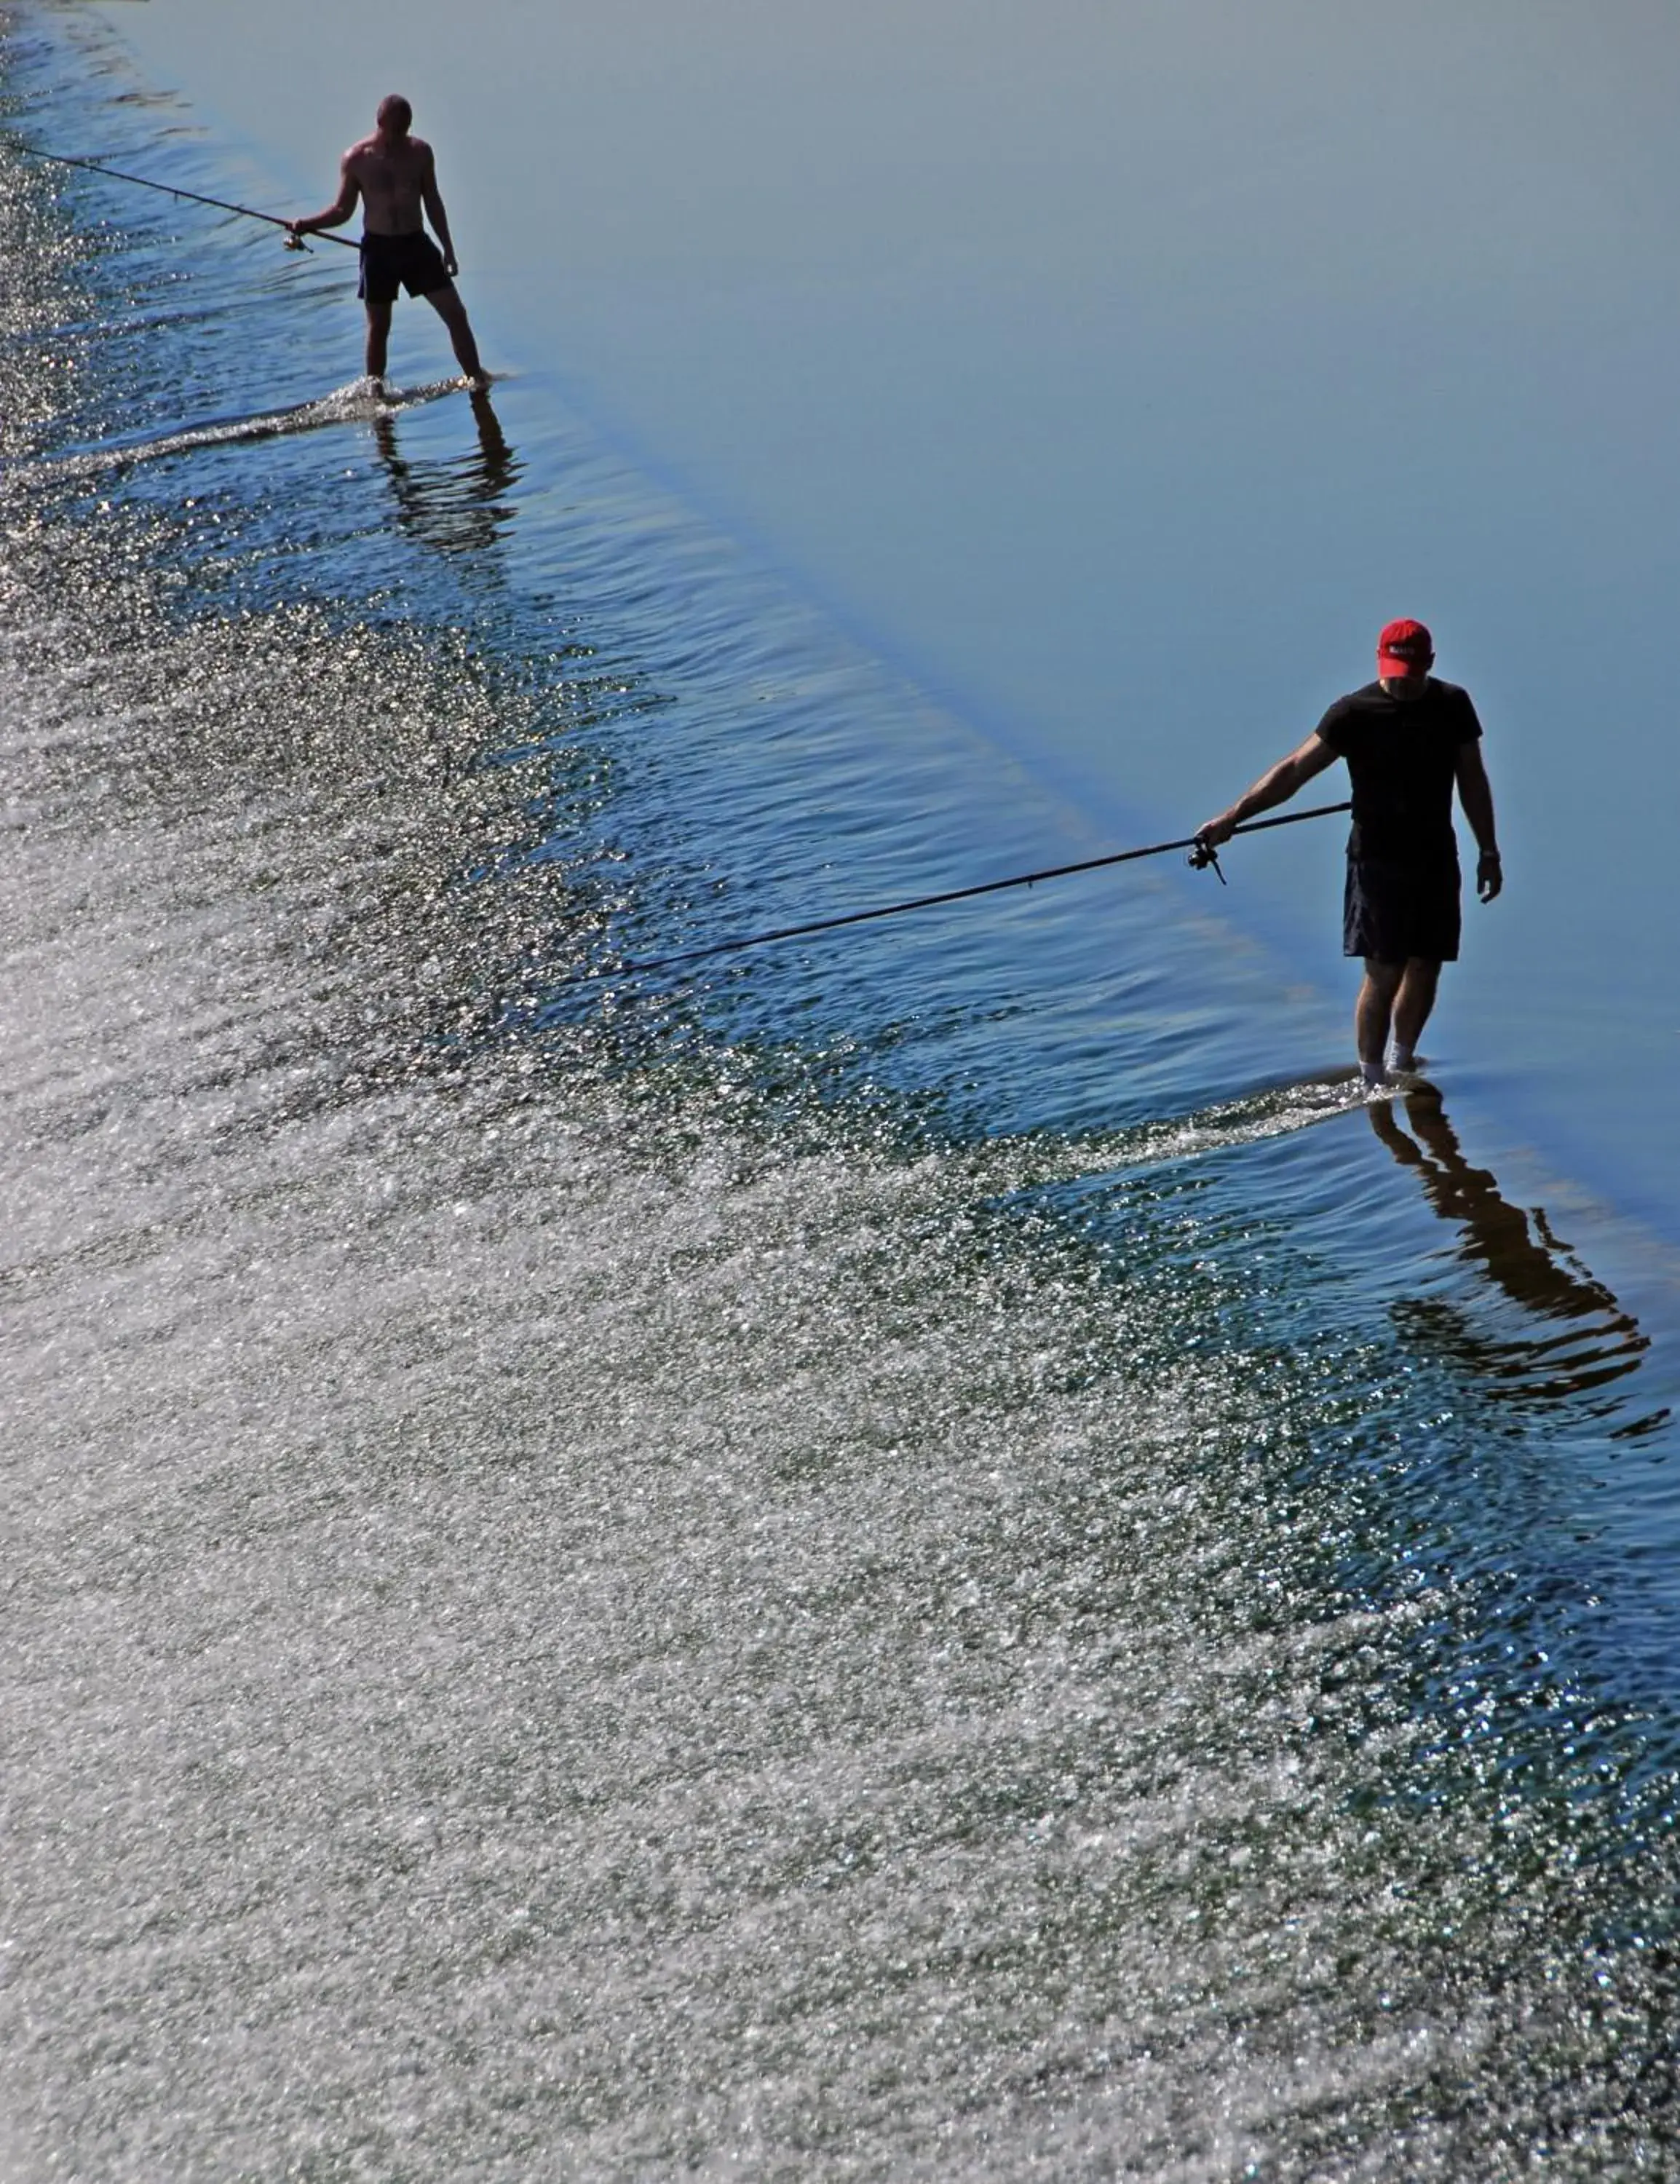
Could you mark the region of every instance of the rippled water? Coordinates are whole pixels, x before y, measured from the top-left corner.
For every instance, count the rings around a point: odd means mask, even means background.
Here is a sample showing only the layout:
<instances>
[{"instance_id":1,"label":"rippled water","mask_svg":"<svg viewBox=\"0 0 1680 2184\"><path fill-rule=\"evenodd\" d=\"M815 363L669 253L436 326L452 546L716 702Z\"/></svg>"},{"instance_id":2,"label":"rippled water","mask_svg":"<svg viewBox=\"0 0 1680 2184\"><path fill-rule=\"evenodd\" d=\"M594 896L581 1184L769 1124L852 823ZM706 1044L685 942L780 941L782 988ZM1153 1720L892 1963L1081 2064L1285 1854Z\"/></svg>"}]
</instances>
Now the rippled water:
<instances>
[{"instance_id":1,"label":"rippled water","mask_svg":"<svg viewBox=\"0 0 1680 2184\"><path fill-rule=\"evenodd\" d=\"M1371 2176L1663 2174L1680 2137L1672 2053L1676 1749L1672 1334L1661 1279L1608 1280L1565 1200L1491 1173L1432 1088L1366 1105L1336 1065L1346 1031L1232 937L1186 874L1154 865L648 976L615 965L1103 849L1043 785L636 471L541 379L385 401L342 376L344 273L280 259L271 237L32 164L10 146L45 114L205 178L83 19L34 11L7 20L3 448L7 1494L0 2138L8 2176L528 2177L536 2175ZM1256 1080L1243 1025L1280 1011L1315 1063L1291 1083Z\"/></svg>"}]
</instances>

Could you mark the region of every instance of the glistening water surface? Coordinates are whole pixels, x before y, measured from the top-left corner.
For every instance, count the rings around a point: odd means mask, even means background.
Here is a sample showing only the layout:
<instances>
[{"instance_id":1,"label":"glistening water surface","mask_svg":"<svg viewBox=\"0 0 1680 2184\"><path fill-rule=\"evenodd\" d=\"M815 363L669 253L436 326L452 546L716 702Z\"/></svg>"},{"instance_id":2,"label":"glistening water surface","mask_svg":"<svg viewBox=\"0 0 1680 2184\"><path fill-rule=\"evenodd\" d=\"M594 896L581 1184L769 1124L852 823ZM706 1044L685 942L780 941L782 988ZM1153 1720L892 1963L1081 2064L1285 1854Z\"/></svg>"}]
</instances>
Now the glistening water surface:
<instances>
[{"instance_id":1,"label":"glistening water surface","mask_svg":"<svg viewBox=\"0 0 1680 2184\"><path fill-rule=\"evenodd\" d=\"M400 39L383 14L311 0L268 11L216 0L109 0L99 11L144 54L151 81L184 88L246 200L290 212L325 202L339 157L387 88L404 88L438 151L472 309L497 363L556 377L568 400L845 617L865 642L1079 803L1093 849L1188 833L1310 730L1332 698L1370 678L1375 632L1394 614L1421 616L1483 712L1508 872L1505 898L1469 916L1464 961L1446 980L1427 1050L1500 1172L1523 1147L1680 1249L1680 1158L1672 1121L1680 1003L1666 950L1680 923L1680 875L1652 818L1680 801L1669 626L1680 574L1672 362L1680 338L1666 175L1680 89L1680 19L1656 0L1591 11L1546 0L1415 0L1402 26L1382 0L628 0L405 2ZM1332 995L1343 1052L1338 828L1324 825L1245 847L1217 911L1227 926L1278 951L1277 977ZM1299 1023L1250 1006L1251 1067L1293 1076L1305 1062Z\"/></svg>"},{"instance_id":2,"label":"glistening water surface","mask_svg":"<svg viewBox=\"0 0 1680 2184\"><path fill-rule=\"evenodd\" d=\"M285 260L266 233L32 164L14 143L52 124L216 191L222 176L85 14L14 8L4 15L3 638L7 1483L0 2148L17 2178L659 2176L1276 2177L1661 2174L1675 2159L1673 1374L1667 1324L1580 1245L1570 1205L1488 1160L1445 1089L1367 1106L1338 1069L1255 1070L1257 1011L1333 1056L1342 1011L1238 946L1185 878L1152 866L879 928L639 979L613 964L1069 851L1082 830L1039 778L615 453L545 380L514 378L476 406L421 368L388 400L346 379L343 269Z\"/></svg>"}]
</instances>

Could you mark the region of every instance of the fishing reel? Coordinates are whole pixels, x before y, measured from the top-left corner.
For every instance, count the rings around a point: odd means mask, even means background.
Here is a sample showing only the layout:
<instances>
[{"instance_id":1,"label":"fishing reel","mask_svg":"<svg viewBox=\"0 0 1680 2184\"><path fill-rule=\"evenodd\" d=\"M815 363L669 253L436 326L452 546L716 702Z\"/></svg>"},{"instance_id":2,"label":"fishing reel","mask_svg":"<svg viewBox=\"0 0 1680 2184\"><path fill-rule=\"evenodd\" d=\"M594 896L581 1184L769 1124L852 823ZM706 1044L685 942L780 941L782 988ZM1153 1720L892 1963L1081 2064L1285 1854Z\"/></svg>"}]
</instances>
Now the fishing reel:
<instances>
[{"instance_id":1,"label":"fishing reel","mask_svg":"<svg viewBox=\"0 0 1680 2184\"><path fill-rule=\"evenodd\" d=\"M299 252L312 255L310 247L300 234L288 231L285 241L284 248L290 252Z\"/></svg>"},{"instance_id":2,"label":"fishing reel","mask_svg":"<svg viewBox=\"0 0 1680 2184\"><path fill-rule=\"evenodd\" d=\"M1220 863L1217 848L1210 843L1199 838L1186 861L1192 869L1199 870L1213 869L1221 885L1228 885Z\"/></svg>"}]
</instances>

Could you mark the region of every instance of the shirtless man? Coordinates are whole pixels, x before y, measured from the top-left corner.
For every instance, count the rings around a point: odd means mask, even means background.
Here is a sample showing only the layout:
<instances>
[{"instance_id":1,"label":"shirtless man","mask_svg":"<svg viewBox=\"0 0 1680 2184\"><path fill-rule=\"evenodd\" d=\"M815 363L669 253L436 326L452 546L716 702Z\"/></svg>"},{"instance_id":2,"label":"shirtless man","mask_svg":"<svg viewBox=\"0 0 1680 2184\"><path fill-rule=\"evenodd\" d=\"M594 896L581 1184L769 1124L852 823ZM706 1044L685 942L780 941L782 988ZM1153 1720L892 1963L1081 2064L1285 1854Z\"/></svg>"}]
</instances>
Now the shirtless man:
<instances>
[{"instance_id":1,"label":"shirtless man","mask_svg":"<svg viewBox=\"0 0 1680 2184\"><path fill-rule=\"evenodd\" d=\"M320 214L286 223L295 236L338 226L351 218L359 198L364 207L359 291L367 317L366 372L376 382L384 378L392 309L400 286L430 302L443 320L462 370L477 390L488 386L465 309L452 280L459 270L429 144L410 134L413 111L408 98L392 93L377 109L375 133L350 148L342 158L339 193L332 204ZM442 245L442 252L424 231L427 219Z\"/></svg>"}]
</instances>

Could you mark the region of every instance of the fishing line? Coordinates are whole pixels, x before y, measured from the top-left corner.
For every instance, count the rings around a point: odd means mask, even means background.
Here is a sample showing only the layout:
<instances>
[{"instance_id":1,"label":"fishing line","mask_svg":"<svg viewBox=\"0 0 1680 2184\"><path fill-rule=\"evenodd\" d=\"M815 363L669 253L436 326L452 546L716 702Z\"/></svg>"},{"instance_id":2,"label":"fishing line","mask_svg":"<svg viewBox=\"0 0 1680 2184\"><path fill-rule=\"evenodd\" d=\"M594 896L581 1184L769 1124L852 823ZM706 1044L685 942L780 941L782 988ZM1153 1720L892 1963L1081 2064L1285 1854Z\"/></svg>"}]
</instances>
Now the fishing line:
<instances>
[{"instance_id":1,"label":"fishing line","mask_svg":"<svg viewBox=\"0 0 1680 2184\"><path fill-rule=\"evenodd\" d=\"M58 154L14 138L14 148L27 155L65 166L81 169L183 199L230 212L288 230L291 225L286 219L241 204L115 169L96 159ZM321 230L310 231L325 239L353 249L359 248L354 239ZM310 247L301 236L288 234L286 248L307 252Z\"/></svg>"},{"instance_id":2,"label":"fishing line","mask_svg":"<svg viewBox=\"0 0 1680 2184\"><path fill-rule=\"evenodd\" d=\"M668 956L589 972L561 983L579 984L606 977L646 973L749 948L834 930L1082 873L1181 850L1190 851L1189 862L1198 869L1212 868L1223 885L1226 880L1215 850L1196 835L858 911L715 942ZM115 169L99 159L56 153L14 138L14 148L27 155L61 165L80 169L288 230L286 248L307 252L309 246L284 218L248 206ZM1349 810L1345 802L1245 823L1233 829L1233 836L1297 823ZM353 239L322 230L310 231L345 248L359 248Z\"/></svg>"},{"instance_id":3,"label":"fishing line","mask_svg":"<svg viewBox=\"0 0 1680 2184\"><path fill-rule=\"evenodd\" d=\"M753 947L830 931L1078 874L1182 850L1192 852L1188 861L1196 869L1213 868L1224 884L1216 850L1199 836L1192 836L810 922L711 943L664 956L595 969L559 982L565 988L609 978L649 972ZM1301 822L1351 810L1347 801L1274 817L1243 822L1233 834L1244 834Z\"/></svg>"}]
</instances>

